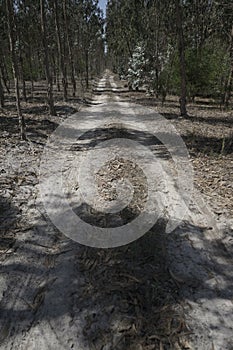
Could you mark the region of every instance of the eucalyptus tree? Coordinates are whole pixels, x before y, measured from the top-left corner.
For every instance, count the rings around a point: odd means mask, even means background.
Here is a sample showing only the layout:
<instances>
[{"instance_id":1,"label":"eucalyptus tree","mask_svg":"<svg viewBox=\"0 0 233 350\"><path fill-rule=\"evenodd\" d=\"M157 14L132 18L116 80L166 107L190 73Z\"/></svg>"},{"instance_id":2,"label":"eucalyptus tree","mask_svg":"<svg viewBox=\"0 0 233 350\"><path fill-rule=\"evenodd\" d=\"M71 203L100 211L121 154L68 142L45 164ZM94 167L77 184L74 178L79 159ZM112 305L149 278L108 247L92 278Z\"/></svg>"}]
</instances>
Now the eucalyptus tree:
<instances>
[{"instance_id":1,"label":"eucalyptus tree","mask_svg":"<svg viewBox=\"0 0 233 350\"><path fill-rule=\"evenodd\" d=\"M50 63L49 54L48 40L47 27L46 13L45 2L44 0L40 0L40 13L41 27L42 39L44 54L44 63L46 75L47 85L47 97L48 101L49 111L51 115L56 115L55 106L54 108L53 89L53 82Z\"/></svg>"},{"instance_id":2,"label":"eucalyptus tree","mask_svg":"<svg viewBox=\"0 0 233 350\"><path fill-rule=\"evenodd\" d=\"M12 67L13 76L14 78L15 90L16 104L19 123L20 132L20 136L22 140L26 140L25 123L24 117L22 113L20 102L19 81L19 64L18 66L19 57L17 57L16 45L17 39L17 31L15 17L15 9L14 4L12 0L6 0L6 12L8 28L9 43Z\"/></svg>"},{"instance_id":3,"label":"eucalyptus tree","mask_svg":"<svg viewBox=\"0 0 233 350\"><path fill-rule=\"evenodd\" d=\"M0 105L3 109L4 107L4 90L1 77L0 75Z\"/></svg>"},{"instance_id":4,"label":"eucalyptus tree","mask_svg":"<svg viewBox=\"0 0 233 350\"><path fill-rule=\"evenodd\" d=\"M187 115L186 105L187 97L192 97L193 101L196 95L211 96L218 99L222 94L224 105L228 106L232 92L233 78L233 4L227 0L220 1L216 0L146 0L142 1L126 0L109 0L107 8L106 33L108 52L108 58L114 69L122 75L127 76L128 69L130 69L130 80L134 74L136 80L137 73L132 74L132 64L137 56L139 44L144 47L143 57L148 62L144 68L147 79L147 83L151 90L155 92L158 98L160 93L164 98L169 91L180 96L180 115ZM134 67L141 65L137 63Z\"/></svg>"},{"instance_id":5,"label":"eucalyptus tree","mask_svg":"<svg viewBox=\"0 0 233 350\"><path fill-rule=\"evenodd\" d=\"M226 82L226 85L224 97L224 104L225 108L228 108L229 106L229 102L231 97L233 84L233 24L230 32L229 35L229 48L230 66L228 78Z\"/></svg>"},{"instance_id":6,"label":"eucalyptus tree","mask_svg":"<svg viewBox=\"0 0 233 350\"><path fill-rule=\"evenodd\" d=\"M67 101L67 97L68 91L67 93L68 84L67 77L66 56L66 49L65 42L66 41L62 40L63 35L61 27L62 28L64 28L65 23L64 25L62 10L62 3L58 4L58 0L53 0L54 12L55 26L56 30L57 44L58 55L59 59L60 69L62 74L62 78L63 94L64 101Z\"/></svg>"},{"instance_id":7,"label":"eucalyptus tree","mask_svg":"<svg viewBox=\"0 0 233 350\"><path fill-rule=\"evenodd\" d=\"M86 88L89 88L90 69L94 59L95 59L96 47L97 43L101 45L103 42L103 27L104 23L101 11L98 6L98 0L81 0L78 5L78 10L79 28L77 40L79 44L79 49L81 53L81 60L83 61L85 73L85 78Z\"/></svg>"},{"instance_id":8,"label":"eucalyptus tree","mask_svg":"<svg viewBox=\"0 0 233 350\"><path fill-rule=\"evenodd\" d=\"M143 39L143 35L144 27L142 23L145 9L144 1L140 0L126 0L122 1L116 0L108 1L106 13L106 38L108 50L108 56L111 61L114 68L121 74L126 75L127 73L127 66L130 58L132 59L134 50Z\"/></svg>"},{"instance_id":9,"label":"eucalyptus tree","mask_svg":"<svg viewBox=\"0 0 233 350\"><path fill-rule=\"evenodd\" d=\"M183 27L183 16L182 5L180 1L181 0L175 0L176 14L177 36L178 34L178 47L180 66L181 88L181 93L179 101L180 101L180 112L181 116L186 116L187 114L186 104L187 100L187 81L186 72L185 51L185 45Z\"/></svg>"},{"instance_id":10,"label":"eucalyptus tree","mask_svg":"<svg viewBox=\"0 0 233 350\"><path fill-rule=\"evenodd\" d=\"M227 52L229 60L229 65L228 74L226 78L225 89L223 97L223 103L226 109L229 107L229 102L231 97L233 85L233 2L225 0L219 1L215 0L216 5L218 12L218 19L217 26L221 39L227 43Z\"/></svg>"},{"instance_id":11,"label":"eucalyptus tree","mask_svg":"<svg viewBox=\"0 0 233 350\"><path fill-rule=\"evenodd\" d=\"M5 102L4 89L3 85L3 81L1 71L0 69L0 105L3 109L4 108ZM0 65L2 68L2 58L1 49L0 52ZM0 39L0 47L1 45L1 37Z\"/></svg>"},{"instance_id":12,"label":"eucalyptus tree","mask_svg":"<svg viewBox=\"0 0 233 350\"><path fill-rule=\"evenodd\" d=\"M150 89L156 93L157 99L161 93L164 98L166 96L169 84L170 76L170 71L172 67L176 44L174 20L173 18L174 10L174 6L172 6L171 2L156 0L157 1L148 0L145 4L146 9L144 14L143 25L144 30L143 34L146 50L147 57L151 68L150 71L149 81Z\"/></svg>"},{"instance_id":13,"label":"eucalyptus tree","mask_svg":"<svg viewBox=\"0 0 233 350\"><path fill-rule=\"evenodd\" d=\"M10 54L9 49L9 35L7 19L6 10L6 2L2 0L1 2L0 0L0 77L3 91L2 89L2 99L4 95L4 88L8 94L9 92L10 94L9 83L9 67L11 67L10 58L9 59Z\"/></svg>"},{"instance_id":14,"label":"eucalyptus tree","mask_svg":"<svg viewBox=\"0 0 233 350\"><path fill-rule=\"evenodd\" d=\"M88 87L91 76L101 72L105 58L104 35L104 24L103 15L96 0L0 0L0 103L3 108L5 102L5 98L10 92L12 78L14 78L14 86L21 131L21 138L25 137L25 125L20 103L22 96L26 102L30 93L33 98L35 80L47 80L47 101L50 114L55 114L54 99L54 88L55 78L59 89L61 76L64 100L68 99L69 95L68 82L70 78L72 89L72 96L77 95L77 81L78 75L85 75L85 86ZM28 81L30 81L31 90L28 89Z\"/></svg>"},{"instance_id":15,"label":"eucalyptus tree","mask_svg":"<svg viewBox=\"0 0 233 350\"><path fill-rule=\"evenodd\" d=\"M4 37L3 35L4 31L4 19L3 14L4 12L3 5L4 4L0 3L0 104L3 109L5 104L5 103L4 84L4 76L3 74L4 70L3 71L4 64L4 58L3 53Z\"/></svg>"},{"instance_id":16,"label":"eucalyptus tree","mask_svg":"<svg viewBox=\"0 0 233 350\"><path fill-rule=\"evenodd\" d=\"M74 32L71 33L69 29L70 25L72 21L72 4L70 4L70 1L64 0L62 2L63 15L64 21L65 39L67 43L68 54L69 56L70 71L72 87L72 96L75 97L76 93L76 81L75 77L74 58L73 47L71 38L72 34L74 37Z\"/></svg>"}]
</instances>

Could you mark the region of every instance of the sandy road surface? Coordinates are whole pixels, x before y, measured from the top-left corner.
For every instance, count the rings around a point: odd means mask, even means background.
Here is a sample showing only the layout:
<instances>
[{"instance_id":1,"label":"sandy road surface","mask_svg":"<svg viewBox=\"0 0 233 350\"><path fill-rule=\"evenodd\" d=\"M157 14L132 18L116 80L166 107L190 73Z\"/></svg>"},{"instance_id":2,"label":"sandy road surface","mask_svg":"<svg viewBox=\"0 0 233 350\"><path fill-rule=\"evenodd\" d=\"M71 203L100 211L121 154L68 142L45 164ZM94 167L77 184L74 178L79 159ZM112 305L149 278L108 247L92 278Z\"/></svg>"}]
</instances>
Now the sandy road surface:
<instances>
[{"instance_id":1,"label":"sandy road surface","mask_svg":"<svg viewBox=\"0 0 233 350\"><path fill-rule=\"evenodd\" d=\"M88 292L91 296L84 301L81 295L88 290L87 281L80 267L80 245L60 233L50 222L42 205L39 195L39 185L36 181L33 187L24 187L25 200L22 204L22 215L25 222L24 230L15 231L16 237L1 263L0 293L1 301L0 319L1 317L0 349L38 349L42 350L53 349L128 349L119 343L119 320L115 320L111 339L102 340L96 347L90 345L90 339L94 332L101 333L108 323L101 301L96 300L90 286ZM233 300L232 237L229 230L218 227L214 216L198 192L194 190L189 208L176 229L171 233L164 233L166 248L166 269L177 286L180 302L183 306L188 325L193 333L189 342L190 349L208 350L214 349L233 350ZM126 125L133 123L135 116L144 115L143 107L131 105L117 94L124 91L124 86L116 82L111 73L107 72L96 87L96 97L91 106L82 109L90 130L104 117L109 127L118 125L122 128ZM160 191L165 193L169 192L171 200L167 204L169 210L165 219L177 220L177 212L173 204L177 203L176 180L169 159L161 156L161 162L168 175L168 181ZM74 184L73 169L68 165L76 155L77 147L79 156L89 151L86 146L77 142L76 149L72 151L66 165L71 189ZM155 147L149 143L148 147L156 154L166 154L164 146ZM144 140L146 145L146 135L139 134ZM84 257L88 262L89 257L85 252ZM146 125L150 130L150 119ZM11 211L13 216L14 209L12 206ZM98 322L92 320L97 317ZM90 264L89 269L94 269ZM144 349L139 347L133 349Z\"/></svg>"}]
</instances>

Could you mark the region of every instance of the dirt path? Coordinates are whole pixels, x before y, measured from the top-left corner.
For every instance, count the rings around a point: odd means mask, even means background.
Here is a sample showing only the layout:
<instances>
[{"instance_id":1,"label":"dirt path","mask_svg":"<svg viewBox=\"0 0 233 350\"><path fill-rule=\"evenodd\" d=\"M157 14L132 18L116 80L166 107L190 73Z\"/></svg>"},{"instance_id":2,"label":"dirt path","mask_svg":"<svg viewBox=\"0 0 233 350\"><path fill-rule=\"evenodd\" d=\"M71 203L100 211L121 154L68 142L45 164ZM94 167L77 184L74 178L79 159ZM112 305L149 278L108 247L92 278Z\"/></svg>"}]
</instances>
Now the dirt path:
<instances>
[{"instance_id":1,"label":"dirt path","mask_svg":"<svg viewBox=\"0 0 233 350\"><path fill-rule=\"evenodd\" d=\"M163 145L154 145L150 135L140 132L139 116L147 116L147 129L151 127L154 114L137 105L130 104L117 95L125 89L108 71L95 88L96 97L89 106L82 109L83 129L87 123L90 130L81 141L76 141L65 166L67 174L70 204L77 201L77 184L74 169L68 163L77 157L75 165L98 141L120 136L128 125L134 125L134 130L124 136L141 142L159 157L163 169L167 176L167 181L160 189L161 193L171 193L166 205L169 209L149 231L145 236L130 245L109 250L84 247L71 240L54 228L47 216L39 195L39 169L42 146L21 142L13 150L6 147L6 158L12 169L2 163L2 178L5 182L1 200L1 228L4 239L1 240L1 275L0 284L1 314L0 349L84 349L119 350L168 349L229 350L233 349L232 234L229 229L218 227L215 217L198 192L194 190L189 209L179 201L177 194L177 173ZM86 220L104 221L106 217L84 210L82 214ZM165 233L167 222L177 222L179 226L171 233ZM110 134L103 130L93 131L100 122L109 128ZM7 185L5 181L14 176L15 189ZM116 225L125 224L122 217L114 215ZM136 203L139 207L143 199L139 194ZM82 124L76 124L78 130Z\"/></svg>"},{"instance_id":2,"label":"dirt path","mask_svg":"<svg viewBox=\"0 0 233 350\"><path fill-rule=\"evenodd\" d=\"M221 226L219 225L216 217L199 192L194 188L190 208L185 216L181 225L174 231L166 237L168 260L169 258L169 269L173 276L177 281L179 288L180 295L184 298L183 300L187 307L185 311L191 327L194 331L193 342L193 347L197 349L233 349L233 301L232 296L233 279L232 268L233 256L232 241L233 243L232 231L229 227L231 223ZM113 77L110 77L110 84L116 90L117 84L113 81ZM132 111L132 106L126 102L123 102L128 109ZM174 192L174 186L168 186L169 191ZM119 96L115 98L119 101ZM143 111L138 112L143 115Z\"/></svg>"}]
</instances>

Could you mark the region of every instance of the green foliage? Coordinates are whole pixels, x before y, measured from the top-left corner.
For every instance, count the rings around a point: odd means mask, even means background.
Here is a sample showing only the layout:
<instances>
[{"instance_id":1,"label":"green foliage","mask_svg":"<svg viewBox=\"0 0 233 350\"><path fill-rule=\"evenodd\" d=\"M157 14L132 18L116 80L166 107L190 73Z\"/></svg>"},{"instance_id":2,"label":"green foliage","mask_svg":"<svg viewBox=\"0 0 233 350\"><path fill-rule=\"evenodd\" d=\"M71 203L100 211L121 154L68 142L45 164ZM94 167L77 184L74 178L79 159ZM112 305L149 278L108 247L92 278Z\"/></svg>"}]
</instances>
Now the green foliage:
<instances>
[{"instance_id":1,"label":"green foliage","mask_svg":"<svg viewBox=\"0 0 233 350\"><path fill-rule=\"evenodd\" d=\"M151 93L164 96L168 93L180 94L181 86L181 75L178 45L178 28L175 3L167 0L145 1L123 0L108 0L106 36L108 48L108 61L121 76L127 76L129 83L134 89L146 84ZM233 17L232 5L226 0L222 2L201 0L197 1L186 0L180 2L182 16L181 18L184 38L185 60L187 87L187 93L190 98L200 95L205 96L210 96L217 99L221 98L226 88L226 83L230 73L232 57L229 49L230 45L230 34Z\"/></svg>"},{"instance_id":2,"label":"green foliage","mask_svg":"<svg viewBox=\"0 0 233 350\"><path fill-rule=\"evenodd\" d=\"M223 92L224 85L223 83L226 77L227 67L228 63L228 56L226 53L226 49L219 43L215 41L214 43L208 43L202 48L201 52L196 52L195 50L189 49L186 52L186 61L188 89L191 96L195 96L199 95L206 96L219 97Z\"/></svg>"},{"instance_id":3,"label":"green foliage","mask_svg":"<svg viewBox=\"0 0 233 350\"><path fill-rule=\"evenodd\" d=\"M223 45L218 41L212 41L205 44L198 53L194 48L188 48L186 51L186 67L187 81L188 97L193 98L196 96L211 97L220 99L224 91L224 84L226 80L230 64L229 55L227 52L227 47ZM178 52L176 50L174 57L170 57L170 59L164 67L164 69L161 74L159 80L160 93L162 93L164 87L166 86L168 93L179 95L180 91L180 72Z\"/></svg>"},{"instance_id":4,"label":"green foliage","mask_svg":"<svg viewBox=\"0 0 233 350\"><path fill-rule=\"evenodd\" d=\"M86 72L88 66L90 73L96 74L97 67L99 71L100 61L104 61L104 40L103 35L104 21L97 0L77 0L73 1L57 0L58 16L62 46L61 51L62 51L67 73L69 76L71 69L71 55L75 69L75 73L82 74ZM14 34L16 39L15 48L20 76L27 80L36 80L45 78L44 58L41 30L40 5L40 1L36 0L14 0L15 20L15 25ZM48 35L48 54L50 66L54 68L53 73L57 70L57 74L61 74L55 25L55 0L44 1L45 11L45 17ZM3 66L7 73L7 78L12 79L12 67L9 46L9 41L5 1L0 1L0 68ZM64 6L66 10L67 22L67 30L64 16ZM69 51L67 35L69 39L71 52ZM88 52L88 64L86 62Z\"/></svg>"},{"instance_id":5,"label":"green foliage","mask_svg":"<svg viewBox=\"0 0 233 350\"><path fill-rule=\"evenodd\" d=\"M132 57L129 61L129 66L128 71L127 78L129 82L129 86L133 89L136 90L148 81L148 66L149 60L146 58L145 53L145 48L142 42L135 47Z\"/></svg>"}]
</instances>

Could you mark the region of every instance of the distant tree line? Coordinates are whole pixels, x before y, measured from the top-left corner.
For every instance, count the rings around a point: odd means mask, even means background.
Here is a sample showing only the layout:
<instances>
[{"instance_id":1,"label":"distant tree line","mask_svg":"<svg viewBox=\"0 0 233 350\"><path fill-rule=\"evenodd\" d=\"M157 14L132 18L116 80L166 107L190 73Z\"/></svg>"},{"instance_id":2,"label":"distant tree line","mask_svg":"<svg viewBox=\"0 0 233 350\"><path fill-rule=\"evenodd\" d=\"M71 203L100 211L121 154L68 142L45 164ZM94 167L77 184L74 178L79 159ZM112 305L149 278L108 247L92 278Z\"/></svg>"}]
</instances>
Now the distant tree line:
<instances>
[{"instance_id":1,"label":"distant tree line","mask_svg":"<svg viewBox=\"0 0 233 350\"><path fill-rule=\"evenodd\" d=\"M14 80L16 101L21 137L25 140L25 124L20 104L21 99L27 102L28 92L26 88L26 82L30 82L30 97L34 92L34 83L39 80L47 80L47 100L49 111L52 115L56 114L53 95L55 85L58 91L62 91L64 101L68 100L68 86L72 89L71 96L77 96L77 78L83 77L87 89L91 75L100 73L103 68L104 56L104 40L103 36L104 26L103 14L99 8L97 0L0 0L0 104L4 109L5 99L5 94L10 92L10 81Z\"/></svg>"},{"instance_id":2,"label":"distant tree line","mask_svg":"<svg viewBox=\"0 0 233 350\"><path fill-rule=\"evenodd\" d=\"M108 64L123 77L128 79L130 87L137 89L143 85L147 86L148 90L165 101L167 94L178 94L180 98L180 109L181 115L186 115L186 100L194 100L196 96L211 97L219 101L222 106L228 108L232 91L233 79L233 1L227 0L109 0L107 7L106 37L108 50Z\"/></svg>"}]
</instances>

